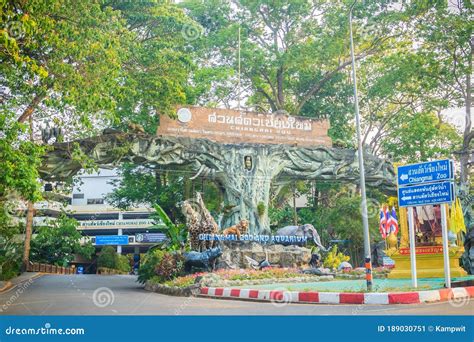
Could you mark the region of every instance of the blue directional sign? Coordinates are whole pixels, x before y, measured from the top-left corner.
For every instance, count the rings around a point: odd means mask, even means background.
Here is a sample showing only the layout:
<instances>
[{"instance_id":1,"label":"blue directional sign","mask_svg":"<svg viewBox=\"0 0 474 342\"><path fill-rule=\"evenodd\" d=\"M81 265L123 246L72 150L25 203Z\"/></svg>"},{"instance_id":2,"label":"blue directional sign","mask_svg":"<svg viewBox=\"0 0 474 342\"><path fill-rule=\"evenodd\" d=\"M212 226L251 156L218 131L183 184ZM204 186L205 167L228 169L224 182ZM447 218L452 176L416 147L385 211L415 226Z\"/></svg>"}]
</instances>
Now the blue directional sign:
<instances>
[{"instance_id":1,"label":"blue directional sign","mask_svg":"<svg viewBox=\"0 0 474 342\"><path fill-rule=\"evenodd\" d=\"M398 188L398 202L400 207L417 206L429 205L454 202L454 187L453 182L447 181L445 182L440 182L428 184L425 184L403 187Z\"/></svg>"},{"instance_id":2,"label":"blue directional sign","mask_svg":"<svg viewBox=\"0 0 474 342\"><path fill-rule=\"evenodd\" d=\"M453 180L454 176L453 164L451 160L441 160L408 165L400 166L398 168L398 186L403 186L419 184L432 182Z\"/></svg>"},{"instance_id":3,"label":"blue directional sign","mask_svg":"<svg viewBox=\"0 0 474 342\"><path fill-rule=\"evenodd\" d=\"M128 243L128 235L107 235L103 236L96 236L95 239L95 244L98 245L127 245Z\"/></svg>"}]
</instances>

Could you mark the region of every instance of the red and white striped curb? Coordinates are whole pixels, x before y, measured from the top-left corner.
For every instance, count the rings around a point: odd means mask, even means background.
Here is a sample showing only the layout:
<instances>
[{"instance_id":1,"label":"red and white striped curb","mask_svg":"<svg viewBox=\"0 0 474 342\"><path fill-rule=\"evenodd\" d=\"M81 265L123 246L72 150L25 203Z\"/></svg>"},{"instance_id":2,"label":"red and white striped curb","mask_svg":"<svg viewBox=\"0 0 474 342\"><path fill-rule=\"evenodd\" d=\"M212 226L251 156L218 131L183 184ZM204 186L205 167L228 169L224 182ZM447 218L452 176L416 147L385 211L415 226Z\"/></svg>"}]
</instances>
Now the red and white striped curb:
<instances>
[{"instance_id":1,"label":"red and white striped curb","mask_svg":"<svg viewBox=\"0 0 474 342\"><path fill-rule=\"evenodd\" d=\"M258 301L268 301L282 303L310 303L333 304L415 304L442 301L468 299L474 296L474 286L447 289L410 292L378 293L344 293L322 292L304 292L277 290L260 290L206 287L201 288L200 296L235 299L242 299Z\"/></svg>"}]
</instances>

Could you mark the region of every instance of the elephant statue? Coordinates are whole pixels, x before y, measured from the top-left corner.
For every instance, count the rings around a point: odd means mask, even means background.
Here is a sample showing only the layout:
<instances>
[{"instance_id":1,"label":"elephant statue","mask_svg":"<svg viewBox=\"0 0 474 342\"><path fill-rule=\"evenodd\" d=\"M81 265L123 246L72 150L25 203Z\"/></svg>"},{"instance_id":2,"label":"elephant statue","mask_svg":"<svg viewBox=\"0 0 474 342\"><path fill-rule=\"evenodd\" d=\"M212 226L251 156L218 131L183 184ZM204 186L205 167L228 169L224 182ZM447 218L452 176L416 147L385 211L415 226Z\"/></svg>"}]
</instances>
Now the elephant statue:
<instances>
[{"instance_id":1,"label":"elephant statue","mask_svg":"<svg viewBox=\"0 0 474 342\"><path fill-rule=\"evenodd\" d=\"M299 236L306 237L313 240L316 245L323 251L326 252L327 250L321 243L320 237L317 231L312 224L305 224L298 226L286 226L277 230L275 235L284 236ZM283 244L289 244L287 243L280 243Z\"/></svg>"}]
</instances>

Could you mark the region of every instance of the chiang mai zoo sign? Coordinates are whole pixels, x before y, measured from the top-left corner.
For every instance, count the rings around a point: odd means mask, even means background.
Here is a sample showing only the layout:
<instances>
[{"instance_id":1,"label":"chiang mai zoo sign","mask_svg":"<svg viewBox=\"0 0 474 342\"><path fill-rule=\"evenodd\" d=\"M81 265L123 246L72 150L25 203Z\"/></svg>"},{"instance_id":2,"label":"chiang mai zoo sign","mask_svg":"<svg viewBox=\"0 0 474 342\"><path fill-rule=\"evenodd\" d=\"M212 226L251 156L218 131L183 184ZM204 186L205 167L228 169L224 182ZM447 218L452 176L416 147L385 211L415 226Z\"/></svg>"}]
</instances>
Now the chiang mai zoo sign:
<instances>
[{"instance_id":1,"label":"chiang mai zoo sign","mask_svg":"<svg viewBox=\"0 0 474 342\"><path fill-rule=\"evenodd\" d=\"M226 207L231 208L224 218L222 227L228 227L243 219L249 220L249 234L269 233L268 205L272 187L277 189L298 179L342 181L357 184L359 177L357 151L353 149L334 148L328 135L329 121L277 114L265 114L233 110L196 107L182 107L177 109L176 118L161 117L156 137L141 133L129 133L106 129L102 135L78 141L54 144L54 149L46 156L40 173L44 179L60 180L70 177L81 169L81 164L72 158L73 148L78 148L100 166L115 166L125 161L162 169L193 171L192 179L204 177L217 183L223 192ZM366 183L390 194L396 194L396 179L393 165L365 152Z\"/></svg>"}]
</instances>

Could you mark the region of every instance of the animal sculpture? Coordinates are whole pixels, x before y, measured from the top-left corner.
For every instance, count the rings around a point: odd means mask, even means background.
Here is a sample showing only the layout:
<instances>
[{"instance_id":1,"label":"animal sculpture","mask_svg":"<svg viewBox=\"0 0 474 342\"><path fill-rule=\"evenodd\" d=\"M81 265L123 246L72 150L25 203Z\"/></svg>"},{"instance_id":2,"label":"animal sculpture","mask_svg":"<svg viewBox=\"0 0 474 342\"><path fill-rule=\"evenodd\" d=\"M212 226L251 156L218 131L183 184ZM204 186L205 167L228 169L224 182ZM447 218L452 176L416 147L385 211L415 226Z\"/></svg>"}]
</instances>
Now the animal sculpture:
<instances>
[{"instance_id":1,"label":"animal sculpture","mask_svg":"<svg viewBox=\"0 0 474 342\"><path fill-rule=\"evenodd\" d=\"M277 231L275 235L284 236L297 236L306 237L313 240L316 246L318 246L323 252L328 250L322 245L320 237L317 231L312 224L306 224L298 226L287 226L282 228ZM292 244L287 242L280 242L280 244L287 245Z\"/></svg>"},{"instance_id":2,"label":"animal sculpture","mask_svg":"<svg viewBox=\"0 0 474 342\"><path fill-rule=\"evenodd\" d=\"M236 235L238 239L240 239L241 235L246 233L248 229L249 225L249 221L247 220L241 220L240 222L233 226L227 228L223 230L222 234L225 236L232 235Z\"/></svg>"},{"instance_id":3,"label":"animal sculpture","mask_svg":"<svg viewBox=\"0 0 474 342\"><path fill-rule=\"evenodd\" d=\"M202 252L193 251L187 252L183 254L185 259L184 268L187 273L191 272L194 269L202 269L206 271L210 271L214 269L216 259L222 255L222 251L219 246L214 248L209 249Z\"/></svg>"}]
</instances>

